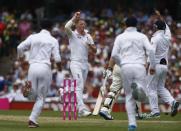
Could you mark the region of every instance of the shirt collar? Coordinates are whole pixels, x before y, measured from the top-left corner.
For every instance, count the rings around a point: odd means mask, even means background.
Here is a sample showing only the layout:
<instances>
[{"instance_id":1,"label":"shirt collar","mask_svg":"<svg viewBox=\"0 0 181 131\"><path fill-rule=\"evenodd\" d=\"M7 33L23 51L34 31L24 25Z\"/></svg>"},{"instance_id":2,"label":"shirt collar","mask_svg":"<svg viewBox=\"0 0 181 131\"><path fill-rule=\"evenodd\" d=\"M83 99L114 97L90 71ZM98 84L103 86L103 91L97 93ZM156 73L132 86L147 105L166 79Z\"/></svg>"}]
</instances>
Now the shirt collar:
<instances>
[{"instance_id":1,"label":"shirt collar","mask_svg":"<svg viewBox=\"0 0 181 131\"><path fill-rule=\"evenodd\" d=\"M75 30L75 34L80 35L77 30Z\"/></svg>"},{"instance_id":2,"label":"shirt collar","mask_svg":"<svg viewBox=\"0 0 181 131\"><path fill-rule=\"evenodd\" d=\"M135 27L128 27L124 30L126 31L130 31L129 32L133 31L137 31L137 28Z\"/></svg>"},{"instance_id":3,"label":"shirt collar","mask_svg":"<svg viewBox=\"0 0 181 131\"><path fill-rule=\"evenodd\" d=\"M152 35L155 36L159 34L164 34L165 31L163 30L159 30L157 31Z\"/></svg>"},{"instance_id":4,"label":"shirt collar","mask_svg":"<svg viewBox=\"0 0 181 131\"><path fill-rule=\"evenodd\" d=\"M75 34L80 36L84 36L87 35L88 31L89 30L83 30L85 31L85 35L83 35L79 34L77 30L75 30Z\"/></svg>"},{"instance_id":5,"label":"shirt collar","mask_svg":"<svg viewBox=\"0 0 181 131\"><path fill-rule=\"evenodd\" d=\"M49 31L45 29L43 29L39 32L44 33L51 35Z\"/></svg>"}]
</instances>

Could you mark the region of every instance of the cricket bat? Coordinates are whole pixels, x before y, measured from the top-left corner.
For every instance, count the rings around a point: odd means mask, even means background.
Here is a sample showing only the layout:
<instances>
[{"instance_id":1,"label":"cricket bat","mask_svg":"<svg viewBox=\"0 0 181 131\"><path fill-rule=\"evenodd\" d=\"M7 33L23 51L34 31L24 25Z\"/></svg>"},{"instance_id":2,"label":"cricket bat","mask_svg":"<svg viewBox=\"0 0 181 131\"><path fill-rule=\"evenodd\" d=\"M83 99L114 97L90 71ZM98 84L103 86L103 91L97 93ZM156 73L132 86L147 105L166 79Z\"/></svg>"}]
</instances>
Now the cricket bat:
<instances>
[{"instance_id":1,"label":"cricket bat","mask_svg":"<svg viewBox=\"0 0 181 131\"><path fill-rule=\"evenodd\" d=\"M103 98L106 92L106 83L108 78L106 77L108 76L106 76L103 82L103 84L100 89L99 92L95 106L93 111L92 115L98 115L100 109L102 104Z\"/></svg>"}]
</instances>

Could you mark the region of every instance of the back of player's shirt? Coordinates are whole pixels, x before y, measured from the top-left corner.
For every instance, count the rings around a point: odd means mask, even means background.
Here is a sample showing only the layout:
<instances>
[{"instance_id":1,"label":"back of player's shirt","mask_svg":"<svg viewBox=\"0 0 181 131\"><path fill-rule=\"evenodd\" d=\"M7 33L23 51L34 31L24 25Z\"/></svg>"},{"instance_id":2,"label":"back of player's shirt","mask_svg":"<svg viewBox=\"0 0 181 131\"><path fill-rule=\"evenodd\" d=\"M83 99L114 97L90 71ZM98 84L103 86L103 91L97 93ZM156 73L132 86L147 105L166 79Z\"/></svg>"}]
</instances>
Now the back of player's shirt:
<instances>
[{"instance_id":1,"label":"back of player's shirt","mask_svg":"<svg viewBox=\"0 0 181 131\"><path fill-rule=\"evenodd\" d=\"M117 37L115 41L114 46L112 53L112 57L116 57L120 59L120 65L127 64L146 64L146 54L149 54L152 49L151 44L150 44L148 39L144 34L137 32L136 28L132 27L129 27L121 34ZM153 54L150 56L153 57ZM151 59L153 59L152 57Z\"/></svg>"},{"instance_id":2,"label":"back of player's shirt","mask_svg":"<svg viewBox=\"0 0 181 131\"><path fill-rule=\"evenodd\" d=\"M18 46L18 55L21 56L23 55L24 51L29 50L30 54L29 55L29 62L30 64L35 63L42 63L46 64L51 65L50 58L52 54L56 62L58 62L62 59L60 59L59 48L58 41L54 38L52 37L48 31L44 30L43 30L39 33L31 35L24 41Z\"/></svg>"}]
</instances>

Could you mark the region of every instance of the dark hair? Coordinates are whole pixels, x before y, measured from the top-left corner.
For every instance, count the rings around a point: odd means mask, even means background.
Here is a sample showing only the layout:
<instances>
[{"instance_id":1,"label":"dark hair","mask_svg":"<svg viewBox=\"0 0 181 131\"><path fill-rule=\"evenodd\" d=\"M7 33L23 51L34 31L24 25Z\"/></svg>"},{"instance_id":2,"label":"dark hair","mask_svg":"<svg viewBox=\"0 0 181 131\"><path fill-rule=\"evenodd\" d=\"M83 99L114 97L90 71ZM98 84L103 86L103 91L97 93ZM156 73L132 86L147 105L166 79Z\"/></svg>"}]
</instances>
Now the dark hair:
<instances>
[{"instance_id":1,"label":"dark hair","mask_svg":"<svg viewBox=\"0 0 181 131\"><path fill-rule=\"evenodd\" d=\"M157 20L154 24L155 27L159 30L165 30L166 29L166 25L164 21L160 20Z\"/></svg>"},{"instance_id":2,"label":"dark hair","mask_svg":"<svg viewBox=\"0 0 181 131\"><path fill-rule=\"evenodd\" d=\"M42 21L41 19L41 24L40 25L42 29L51 29L53 25L52 21L48 19L43 19Z\"/></svg>"},{"instance_id":3,"label":"dark hair","mask_svg":"<svg viewBox=\"0 0 181 131\"><path fill-rule=\"evenodd\" d=\"M128 17L125 22L127 27L136 27L137 25L137 19L133 16L129 17Z\"/></svg>"}]
</instances>

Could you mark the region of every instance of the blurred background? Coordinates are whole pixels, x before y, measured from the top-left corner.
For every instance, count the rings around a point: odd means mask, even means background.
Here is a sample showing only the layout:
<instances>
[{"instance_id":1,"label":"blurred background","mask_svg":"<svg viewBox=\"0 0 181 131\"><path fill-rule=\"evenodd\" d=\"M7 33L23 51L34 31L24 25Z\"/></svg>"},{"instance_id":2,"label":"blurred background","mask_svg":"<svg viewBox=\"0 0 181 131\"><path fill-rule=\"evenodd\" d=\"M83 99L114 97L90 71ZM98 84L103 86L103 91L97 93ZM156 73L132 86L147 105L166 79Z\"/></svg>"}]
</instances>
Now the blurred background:
<instances>
[{"instance_id":1,"label":"blurred background","mask_svg":"<svg viewBox=\"0 0 181 131\"><path fill-rule=\"evenodd\" d=\"M59 105L50 102L59 102L58 89L63 87L62 83L65 78L72 78L69 69L70 55L68 41L67 37L64 31L65 22L69 20L75 11L81 11L81 17L87 21L87 28L93 37L98 50L96 55L89 55L90 69L85 87L84 98L90 108L93 108L92 103L94 103L98 94L99 89L102 84L102 73L104 66L110 55L115 37L124 30L124 21L127 16L132 15L136 16L138 20L138 30L146 34L150 39L153 33L153 26L154 16L152 16L154 8L158 9L164 17L172 32L172 44L169 56L169 70L166 83L166 87L177 100L181 100L181 0L106 0L34 0L0 0L0 98L2 99L6 98L10 104L16 102L29 101L23 97L21 89L27 79L28 61L28 52L27 52L23 63L19 63L16 58L16 48L19 43L32 33L37 33L40 29L40 23L41 19L46 18L53 20L54 24L52 31L52 35L59 41L63 67L61 71L56 70L56 65L52 64L52 70L53 80L48 92L45 108L51 108L58 111ZM124 91L122 91L118 101L124 104ZM167 109L166 105L163 110Z\"/></svg>"}]
</instances>

